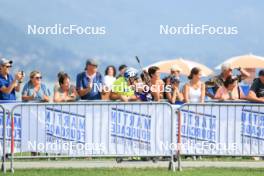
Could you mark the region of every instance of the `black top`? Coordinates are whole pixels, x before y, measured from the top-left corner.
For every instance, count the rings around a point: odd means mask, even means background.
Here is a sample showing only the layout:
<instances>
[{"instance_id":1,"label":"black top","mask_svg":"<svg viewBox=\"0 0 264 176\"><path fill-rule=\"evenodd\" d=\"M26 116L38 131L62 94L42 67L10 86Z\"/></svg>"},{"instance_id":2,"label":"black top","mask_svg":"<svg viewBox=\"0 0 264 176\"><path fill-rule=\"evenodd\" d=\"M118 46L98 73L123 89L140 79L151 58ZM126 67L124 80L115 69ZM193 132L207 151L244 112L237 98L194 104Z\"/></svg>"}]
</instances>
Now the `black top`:
<instances>
[{"instance_id":1,"label":"black top","mask_svg":"<svg viewBox=\"0 0 264 176\"><path fill-rule=\"evenodd\" d=\"M259 97L264 97L264 85L258 77L257 80L256 78L251 86L250 90L255 92L256 96Z\"/></svg>"}]
</instances>

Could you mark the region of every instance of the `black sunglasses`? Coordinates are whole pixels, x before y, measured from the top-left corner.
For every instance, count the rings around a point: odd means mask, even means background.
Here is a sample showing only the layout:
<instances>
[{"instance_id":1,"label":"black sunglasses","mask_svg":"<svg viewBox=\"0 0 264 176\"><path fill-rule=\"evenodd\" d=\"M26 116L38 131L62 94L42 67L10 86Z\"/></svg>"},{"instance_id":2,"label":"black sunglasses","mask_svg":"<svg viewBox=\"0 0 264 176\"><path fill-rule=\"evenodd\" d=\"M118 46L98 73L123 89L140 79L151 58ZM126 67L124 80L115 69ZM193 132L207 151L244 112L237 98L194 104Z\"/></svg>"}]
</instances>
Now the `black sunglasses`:
<instances>
[{"instance_id":1,"label":"black sunglasses","mask_svg":"<svg viewBox=\"0 0 264 176\"><path fill-rule=\"evenodd\" d=\"M4 65L4 67L9 68L13 67L10 65Z\"/></svg>"},{"instance_id":2,"label":"black sunglasses","mask_svg":"<svg viewBox=\"0 0 264 176\"><path fill-rule=\"evenodd\" d=\"M38 77L35 77L33 78L39 80L42 79L42 76Z\"/></svg>"}]
</instances>

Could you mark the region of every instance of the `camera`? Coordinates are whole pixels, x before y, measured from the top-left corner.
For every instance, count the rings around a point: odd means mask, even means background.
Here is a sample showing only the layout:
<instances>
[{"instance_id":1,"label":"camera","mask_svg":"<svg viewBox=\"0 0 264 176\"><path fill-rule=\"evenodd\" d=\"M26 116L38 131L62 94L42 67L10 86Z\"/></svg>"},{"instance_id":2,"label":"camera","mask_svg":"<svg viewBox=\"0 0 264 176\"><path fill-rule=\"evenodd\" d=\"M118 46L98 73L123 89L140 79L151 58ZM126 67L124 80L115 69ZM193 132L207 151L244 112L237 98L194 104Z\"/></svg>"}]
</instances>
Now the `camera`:
<instances>
[{"instance_id":1,"label":"camera","mask_svg":"<svg viewBox=\"0 0 264 176\"><path fill-rule=\"evenodd\" d=\"M23 76L21 77L25 77L25 72L22 70L18 72Z\"/></svg>"}]
</instances>

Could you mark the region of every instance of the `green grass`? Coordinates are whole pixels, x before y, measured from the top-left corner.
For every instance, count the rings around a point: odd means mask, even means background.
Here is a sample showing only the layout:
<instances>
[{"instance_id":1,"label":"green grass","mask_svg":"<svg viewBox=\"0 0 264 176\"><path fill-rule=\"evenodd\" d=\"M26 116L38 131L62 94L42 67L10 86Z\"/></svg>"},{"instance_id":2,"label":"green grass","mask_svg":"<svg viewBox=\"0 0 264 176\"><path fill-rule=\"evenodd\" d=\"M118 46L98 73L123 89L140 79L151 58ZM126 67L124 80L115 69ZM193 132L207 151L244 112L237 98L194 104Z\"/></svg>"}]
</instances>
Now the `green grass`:
<instances>
[{"instance_id":1,"label":"green grass","mask_svg":"<svg viewBox=\"0 0 264 176\"><path fill-rule=\"evenodd\" d=\"M17 176L90 176L88 175L95 176L99 176L103 175L110 176L149 176L169 176L173 175L182 176L264 176L264 168L260 169L242 169L228 168L224 169L220 168L214 168L184 169L184 171L178 172L174 172L174 173L163 168L157 168L135 169L113 168L115 169L40 169L20 170L16 170L14 175ZM13 175L8 173L7 175Z\"/></svg>"},{"instance_id":2,"label":"green grass","mask_svg":"<svg viewBox=\"0 0 264 176\"><path fill-rule=\"evenodd\" d=\"M252 157L231 157L223 156L219 157L213 156L203 156L201 161L251 161L258 162L254 160L253 159ZM110 160L115 160L115 158L103 157L98 157L94 158L88 157L80 157L78 158L56 158L56 162L57 161L66 161L73 160L84 161L88 161L95 160L93 161ZM21 161L25 162L30 161L28 162L35 161L45 161L49 160L44 158L40 159L37 158L33 159L15 159L15 161ZM187 158L187 160L184 156L180 158L182 159L180 160L185 161L192 161L194 160L190 157ZM23 156L31 156L30 153L23 153ZM125 157L124 160L128 160L129 159ZM51 158L51 160L54 160L55 158ZM18 153L16 156L20 156ZM171 158L167 158L168 161ZM41 156L46 156L42 154ZM200 161L199 159L196 160ZM259 161L262 162L262 160Z\"/></svg>"}]
</instances>

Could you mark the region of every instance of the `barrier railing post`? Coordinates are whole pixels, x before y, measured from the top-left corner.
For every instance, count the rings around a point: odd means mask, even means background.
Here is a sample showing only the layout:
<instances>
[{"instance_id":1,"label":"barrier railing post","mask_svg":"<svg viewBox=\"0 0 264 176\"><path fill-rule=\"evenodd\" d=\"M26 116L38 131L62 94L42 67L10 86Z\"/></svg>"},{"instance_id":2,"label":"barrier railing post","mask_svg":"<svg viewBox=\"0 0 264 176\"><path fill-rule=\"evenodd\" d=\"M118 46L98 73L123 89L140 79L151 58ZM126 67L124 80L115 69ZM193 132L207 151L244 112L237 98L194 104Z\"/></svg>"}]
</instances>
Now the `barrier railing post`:
<instances>
[{"instance_id":1,"label":"barrier railing post","mask_svg":"<svg viewBox=\"0 0 264 176\"><path fill-rule=\"evenodd\" d=\"M174 126L174 112L172 106L171 107L171 142L170 146L174 146L174 129L175 131ZM174 157L174 148L171 147L171 157L169 165L169 170L173 170L171 171L175 172L175 168Z\"/></svg>"},{"instance_id":2,"label":"barrier railing post","mask_svg":"<svg viewBox=\"0 0 264 176\"><path fill-rule=\"evenodd\" d=\"M181 113L179 109L178 112L178 141L177 139L178 143L177 145L178 145L177 149L178 148L177 154L178 166L178 171L182 171L181 162L181 144L182 146L181 139Z\"/></svg>"},{"instance_id":3,"label":"barrier railing post","mask_svg":"<svg viewBox=\"0 0 264 176\"><path fill-rule=\"evenodd\" d=\"M2 173L6 173L6 169L5 165L6 159L6 114L5 107L4 109L1 105L1 108L3 112L3 150L2 163L1 170L4 172Z\"/></svg>"},{"instance_id":4,"label":"barrier railing post","mask_svg":"<svg viewBox=\"0 0 264 176\"><path fill-rule=\"evenodd\" d=\"M12 173L14 173L14 146L15 148L14 143L14 113L12 110L10 114L9 114L11 118L11 164L10 168Z\"/></svg>"}]
</instances>

